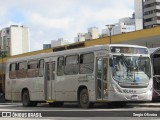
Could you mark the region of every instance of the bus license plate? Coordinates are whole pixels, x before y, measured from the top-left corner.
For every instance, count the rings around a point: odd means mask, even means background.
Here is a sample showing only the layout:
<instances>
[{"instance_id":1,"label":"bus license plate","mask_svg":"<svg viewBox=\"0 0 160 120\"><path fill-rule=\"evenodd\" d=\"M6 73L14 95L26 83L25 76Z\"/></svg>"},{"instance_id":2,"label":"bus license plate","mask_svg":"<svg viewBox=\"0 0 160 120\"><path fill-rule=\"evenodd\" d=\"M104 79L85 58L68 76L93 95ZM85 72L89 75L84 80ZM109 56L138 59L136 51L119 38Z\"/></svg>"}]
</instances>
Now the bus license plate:
<instances>
[{"instance_id":1,"label":"bus license plate","mask_svg":"<svg viewBox=\"0 0 160 120\"><path fill-rule=\"evenodd\" d=\"M131 98L133 100L138 100L138 95L132 95Z\"/></svg>"}]
</instances>

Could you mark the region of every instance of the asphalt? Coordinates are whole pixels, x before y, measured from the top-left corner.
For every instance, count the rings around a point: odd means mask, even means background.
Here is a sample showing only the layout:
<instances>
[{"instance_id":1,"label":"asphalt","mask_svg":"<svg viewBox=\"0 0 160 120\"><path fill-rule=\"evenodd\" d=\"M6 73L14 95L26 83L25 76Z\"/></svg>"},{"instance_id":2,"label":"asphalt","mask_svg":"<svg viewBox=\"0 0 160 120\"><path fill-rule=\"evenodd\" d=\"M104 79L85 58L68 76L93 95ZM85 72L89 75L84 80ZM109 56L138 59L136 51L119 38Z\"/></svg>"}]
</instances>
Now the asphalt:
<instances>
[{"instance_id":1,"label":"asphalt","mask_svg":"<svg viewBox=\"0 0 160 120\"><path fill-rule=\"evenodd\" d=\"M127 103L127 106L137 106L141 107L139 106L144 107L160 107L160 101L158 102L152 102L138 103L139 102L133 103ZM18 102L2 102L4 103L0 103L0 105L19 105L22 103ZM45 105L45 103L42 104Z\"/></svg>"}]
</instances>

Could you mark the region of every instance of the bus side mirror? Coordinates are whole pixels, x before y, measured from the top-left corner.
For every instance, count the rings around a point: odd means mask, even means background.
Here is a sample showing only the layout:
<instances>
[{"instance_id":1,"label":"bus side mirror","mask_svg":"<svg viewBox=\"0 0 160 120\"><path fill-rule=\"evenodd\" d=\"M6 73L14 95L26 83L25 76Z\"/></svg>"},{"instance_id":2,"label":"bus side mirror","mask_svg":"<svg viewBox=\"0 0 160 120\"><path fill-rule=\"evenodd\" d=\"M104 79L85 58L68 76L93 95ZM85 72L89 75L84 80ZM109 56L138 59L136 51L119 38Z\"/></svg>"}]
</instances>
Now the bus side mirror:
<instances>
[{"instance_id":1,"label":"bus side mirror","mask_svg":"<svg viewBox=\"0 0 160 120\"><path fill-rule=\"evenodd\" d=\"M112 66L113 66L113 63L112 58L109 58L109 65Z\"/></svg>"}]
</instances>

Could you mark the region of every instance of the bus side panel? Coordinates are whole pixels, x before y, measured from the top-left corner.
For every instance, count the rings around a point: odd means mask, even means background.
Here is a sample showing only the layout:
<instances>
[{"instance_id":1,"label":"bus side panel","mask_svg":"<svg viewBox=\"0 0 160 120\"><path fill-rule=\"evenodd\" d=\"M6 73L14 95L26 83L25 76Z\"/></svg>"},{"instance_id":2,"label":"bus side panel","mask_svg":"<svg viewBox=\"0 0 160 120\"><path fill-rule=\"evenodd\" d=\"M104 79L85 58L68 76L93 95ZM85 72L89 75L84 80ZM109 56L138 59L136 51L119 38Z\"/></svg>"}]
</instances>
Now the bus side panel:
<instances>
[{"instance_id":1,"label":"bus side panel","mask_svg":"<svg viewBox=\"0 0 160 120\"><path fill-rule=\"evenodd\" d=\"M77 92L78 92L78 88L82 87L86 87L88 91L89 95L89 100L95 102L96 101L95 86L95 75L93 74L80 74L77 82L78 82ZM77 99L78 101L78 98Z\"/></svg>"},{"instance_id":2,"label":"bus side panel","mask_svg":"<svg viewBox=\"0 0 160 120\"><path fill-rule=\"evenodd\" d=\"M6 69L6 73L5 84L5 99L7 100L11 100L11 93L12 95L11 90L11 79L9 79L9 63L5 64L7 65Z\"/></svg>"},{"instance_id":3,"label":"bus side panel","mask_svg":"<svg viewBox=\"0 0 160 120\"><path fill-rule=\"evenodd\" d=\"M55 83L56 99L58 101L76 101L76 97L77 93L76 92L78 84L77 83L77 79L78 75L66 75L62 76L57 76L57 79Z\"/></svg>"},{"instance_id":4,"label":"bus side panel","mask_svg":"<svg viewBox=\"0 0 160 120\"><path fill-rule=\"evenodd\" d=\"M26 85L22 87L18 86L21 88L20 91L24 90L23 89L23 88L27 88L29 90L30 98L31 101L41 101L45 100L44 91L44 78L42 77L37 77L35 78L26 78L24 81L24 85Z\"/></svg>"},{"instance_id":5,"label":"bus side panel","mask_svg":"<svg viewBox=\"0 0 160 120\"><path fill-rule=\"evenodd\" d=\"M95 77L94 73L91 77L90 75L91 79L90 77L88 84L89 96L90 101L96 101L96 88L95 81Z\"/></svg>"}]
</instances>

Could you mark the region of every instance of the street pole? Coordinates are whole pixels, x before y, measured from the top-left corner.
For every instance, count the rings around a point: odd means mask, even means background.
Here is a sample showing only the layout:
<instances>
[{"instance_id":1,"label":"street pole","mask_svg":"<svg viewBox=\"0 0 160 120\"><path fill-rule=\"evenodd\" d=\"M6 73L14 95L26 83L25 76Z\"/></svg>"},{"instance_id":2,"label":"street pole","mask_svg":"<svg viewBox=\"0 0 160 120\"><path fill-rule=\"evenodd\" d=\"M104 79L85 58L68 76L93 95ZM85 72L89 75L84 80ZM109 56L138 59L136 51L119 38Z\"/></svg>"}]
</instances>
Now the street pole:
<instances>
[{"instance_id":1,"label":"street pole","mask_svg":"<svg viewBox=\"0 0 160 120\"><path fill-rule=\"evenodd\" d=\"M111 29L110 31L110 45L111 43Z\"/></svg>"},{"instance_id":2,"label":"street pole","mask_svg":"<svg viewBox=\"0 0 160 120\"><path fill-rule=\"evenodd\" d=\"M112 42L111 38L111 34L112 28L116 25L111 24L107 25L104 26L108 26L107 27L109 31L110 39L110 45Z\"/></svg>"}]
</instances>

